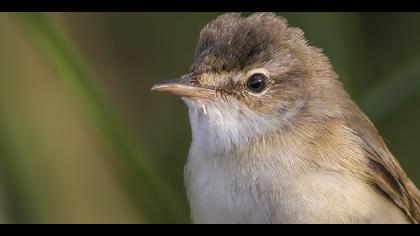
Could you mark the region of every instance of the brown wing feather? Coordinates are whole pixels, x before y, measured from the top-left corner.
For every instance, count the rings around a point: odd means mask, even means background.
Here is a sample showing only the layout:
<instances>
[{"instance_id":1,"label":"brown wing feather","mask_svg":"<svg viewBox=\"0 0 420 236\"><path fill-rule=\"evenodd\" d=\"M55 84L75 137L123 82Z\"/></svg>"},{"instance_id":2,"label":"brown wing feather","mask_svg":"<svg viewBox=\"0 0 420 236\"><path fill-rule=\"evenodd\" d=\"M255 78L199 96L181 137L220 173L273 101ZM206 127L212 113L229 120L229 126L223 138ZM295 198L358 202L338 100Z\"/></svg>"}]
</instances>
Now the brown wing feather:
<instances>
[{"instance_id":1,"label":"brown wing feather","mask_svg":"<svg viewBox=\"0 0 420 236\"><path fill-rule=\"evenodd\" d=\"M418 189L408 177L396 159L388 149L386 145L376 129L369 119L356 107L348 121L348 124L364 142L363 147L369 162L368 170L366 173L366 177L370 180L373 185L377 187L393 201L397 205L403 210L414 223L420 223L420 193Z\"/></svg>"}]
</instances>

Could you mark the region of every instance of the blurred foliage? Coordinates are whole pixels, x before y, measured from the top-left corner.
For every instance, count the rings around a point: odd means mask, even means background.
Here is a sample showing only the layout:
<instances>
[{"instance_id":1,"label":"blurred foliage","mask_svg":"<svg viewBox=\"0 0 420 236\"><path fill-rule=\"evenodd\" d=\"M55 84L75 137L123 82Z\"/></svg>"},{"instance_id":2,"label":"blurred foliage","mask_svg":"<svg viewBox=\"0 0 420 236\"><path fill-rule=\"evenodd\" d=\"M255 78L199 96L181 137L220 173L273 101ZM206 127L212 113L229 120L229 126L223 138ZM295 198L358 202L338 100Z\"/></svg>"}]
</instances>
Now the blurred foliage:
<instances>
[{"instance_id":1,"label":"blurred foliage","mask_svg":"<svg viewBox=\"0 0 420 236\"><path fill-rule=\"evenodd\" d=\"M140 196L143 204L149 201L143 208L144 211L149 208L146 206L151 204L162 209L154 209L148 212L148 216L155 220L164 220L165 218L180 219L187 215L182 212L183 209L178 207L176 195L171 191L171 187L164 184L160 177L160 173L152 168L147 159L145 153L125 127L121 126L121 122L116 121L110 108L98 90L87 69L82 66L81 59L74 54L75 49L69 48L70 44L65 41L54 29L51 23L45 15L37 14L21 14L20 16L25 27L30 37L36 45L38 45L59 76L58 78L65 79L68 86L72 87L77 97L82 99L87 111L92 113L93 121L98 124L105 137L109 140L108 145L113 147L118 157L115 161L119 161L127 165L125 171L130 171L133 177L137 177L138 182L144 182L141 187L148 190L149 197ZM141 186L134 186L138 188Z\"/></svg>"},{"instance_id":2,"label":"blurred foliage","mask_svg":"<svg viewBox=\"0 0 420 236\"><path fill-rule=\"evenodd\" d=\"M183 185L183 169L190 142L190 132L186 109L180 100L169 96L158 96L149 92L151 85L157 81L178 77L187 71L192 61L196 42L200 29L221 13L25 13L19 14L1 13L0 18L0 124L0 222L51 223L188 223L188 208ZM311 44L324 49L348 91L365 112L370 116L409 175L416 183L420 185L419 160L417 153L420 113L420 43L420 14L414 13L278 13L288 19L291 25L302 28Z\"/></svg>"}]
</instances>

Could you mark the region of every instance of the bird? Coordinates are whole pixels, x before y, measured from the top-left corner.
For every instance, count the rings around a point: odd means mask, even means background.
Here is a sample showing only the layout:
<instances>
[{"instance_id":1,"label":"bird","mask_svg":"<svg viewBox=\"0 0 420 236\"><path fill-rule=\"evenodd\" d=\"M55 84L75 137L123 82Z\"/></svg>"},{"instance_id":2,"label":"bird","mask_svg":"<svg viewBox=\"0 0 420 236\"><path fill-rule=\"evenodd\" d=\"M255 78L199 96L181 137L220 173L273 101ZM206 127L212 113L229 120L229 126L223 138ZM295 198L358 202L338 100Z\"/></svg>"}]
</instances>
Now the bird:
<instances>
[{"instance_id":1,"label":"bird","mask_svg":"<svg viewBox=\"0 0 420 236\"><path fill-rule=\"evenodd\" d=\"M180 96L188 108L192 138L184 173L184 181L191 211L192 222L198 224L415 224L420 222L420 192L390 151L374 125L348 94L323 50L309 44L301 28L290 26L286 19L273 13L264 12L243 16L239 13L225 13L210 22L201 30L193 62L188 72L179 78L156 83L151 90Z\"/></svg>"}]
</instances>

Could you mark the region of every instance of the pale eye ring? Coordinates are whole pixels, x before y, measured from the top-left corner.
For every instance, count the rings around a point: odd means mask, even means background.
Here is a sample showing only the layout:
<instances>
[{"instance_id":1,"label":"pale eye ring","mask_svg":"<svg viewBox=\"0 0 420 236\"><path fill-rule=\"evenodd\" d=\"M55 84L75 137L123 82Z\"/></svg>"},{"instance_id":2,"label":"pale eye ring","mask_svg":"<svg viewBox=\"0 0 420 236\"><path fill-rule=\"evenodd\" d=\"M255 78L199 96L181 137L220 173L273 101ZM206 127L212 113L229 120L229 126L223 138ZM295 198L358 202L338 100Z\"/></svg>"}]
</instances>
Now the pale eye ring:
<instances>
[{"instance_id":1,"label":"pale eye ring","mask_svg":"<svg viewBox=\"0 0 420 236\"><path fill-rule=\"evenodd\" d=\"M255 93L259 93L263 91L266 88L267 78L263 73L254 73L256 74L252 74L248 79L246 83L247 88L252 92Z\"/></svg>"}]
</instances>

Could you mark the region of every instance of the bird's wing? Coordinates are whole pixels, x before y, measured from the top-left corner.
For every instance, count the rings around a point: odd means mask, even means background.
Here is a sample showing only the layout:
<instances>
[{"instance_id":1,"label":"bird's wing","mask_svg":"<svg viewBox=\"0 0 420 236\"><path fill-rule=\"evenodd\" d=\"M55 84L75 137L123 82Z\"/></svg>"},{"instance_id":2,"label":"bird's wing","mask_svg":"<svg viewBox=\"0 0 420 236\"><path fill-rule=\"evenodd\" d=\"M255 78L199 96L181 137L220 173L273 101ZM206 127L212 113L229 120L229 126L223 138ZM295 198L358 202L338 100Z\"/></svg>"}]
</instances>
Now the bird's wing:
<instances>
[{"instance_id":1,"label":"bird's wing","mask_svg":"<svg viewBox=\"0 0 420 236\"><path fill-rule=\"evenodd\" d=\"M380 190L405 212L414 223L420 223L420 193L418 189L408 177L396 159L388 149L385 143L374 126L368 118L357 108L357 111L353 114L352 118L348 120L351 127L363 141L363 148L369 164L366 172L366 176L373 186L377 187Z\"/></svg>"}]
</instances>

